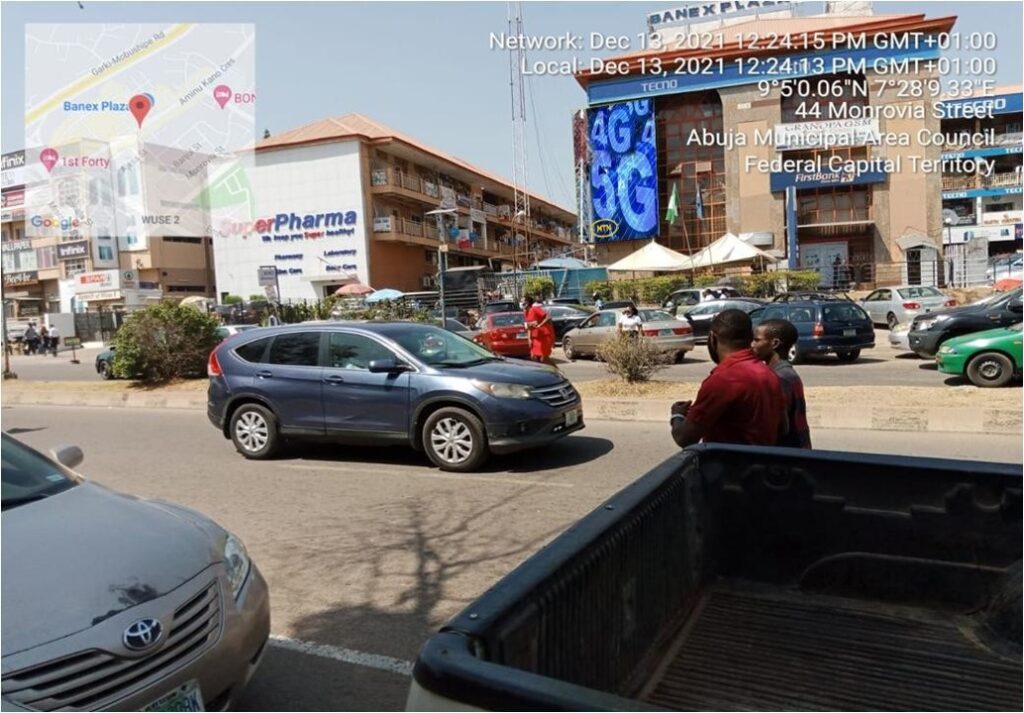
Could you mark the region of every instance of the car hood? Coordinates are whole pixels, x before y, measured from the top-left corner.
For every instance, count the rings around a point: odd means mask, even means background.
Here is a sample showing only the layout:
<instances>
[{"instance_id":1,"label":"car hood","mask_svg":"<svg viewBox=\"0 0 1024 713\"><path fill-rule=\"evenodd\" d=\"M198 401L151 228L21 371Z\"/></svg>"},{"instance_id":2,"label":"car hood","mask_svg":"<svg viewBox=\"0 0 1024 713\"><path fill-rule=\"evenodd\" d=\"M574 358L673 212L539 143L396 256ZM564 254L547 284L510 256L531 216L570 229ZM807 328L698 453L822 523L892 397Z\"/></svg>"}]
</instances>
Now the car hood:
<instances>
[{"instance_id":1,"label":"car hood","mask_svg":"<svg viewBox=\"0 0 1024 713\"><path fill-rule=\"evenodd\" d=\"M220 529L210 521L172 506L116 493L98 485L86 482L43 500L6 510L2 517L3 561L2 594L2 656L7 656L89 628L122 611L168 593L223 557L214 544L213 533Z\"/></svg>"},{"instance_id":2,"label":"car hood","mask_svg":"<svg viewBox=\"0 0 1024 713\"><path fill-rule=\"evenodd\" d=\"M476 366L461 368L445 368L437 369L437 373L447 376L451 376L495 382L514 383L537 387L553 385L565 381L565 377L554 367L521 360L506 360L490 362Z\"/></svg>"}]
</instances>

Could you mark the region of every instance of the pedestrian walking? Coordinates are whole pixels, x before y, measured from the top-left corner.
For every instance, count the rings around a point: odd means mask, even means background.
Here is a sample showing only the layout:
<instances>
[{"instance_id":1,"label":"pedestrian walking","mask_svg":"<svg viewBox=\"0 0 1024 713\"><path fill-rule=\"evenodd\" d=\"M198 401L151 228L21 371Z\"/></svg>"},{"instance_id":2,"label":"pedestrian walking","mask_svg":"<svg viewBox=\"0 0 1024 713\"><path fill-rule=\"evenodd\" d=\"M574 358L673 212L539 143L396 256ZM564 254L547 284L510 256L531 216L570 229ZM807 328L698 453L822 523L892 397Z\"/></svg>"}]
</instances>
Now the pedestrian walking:
<instances>
[{"instance_id":1,"label":"pedestrian walking","mask_svg":"<svg viewBox=\"0 0 1024 713\"><path fill-rule=\"evenodd\" d=\"M39 338L39 334L35 327L34 323L29 323L23 334L23 338L26 348L26 354L34 354L38 348Z\"/></svg>"},{"instance_id":2,"label":"pedestrian walking","mask_svg":"<svg viewBox=\"0 0 1024 713\"><path fill-rule=\"evenodd\" d=\"M670 425L673 438L681 448L700 442L772 446L788 431L782 388L778 376L752 351L753 331L749 316L740 309L727 309L715 316L712 321L707 350L716 366L702 383L695 400L677 402L671 406Z\"/></svg>"},{"instance_id":3,"label":"pedestrian walking","mask_svg":"<svg viewBox=\"0 0 1024 713\"><path fill-rule=\"evenodd\" d=\"M642 330L642 320L635 306L631 305L626 307L617 320L617 331L621 334L626 334L632 337L638 338Z\"/></svg>"},{"instance_id":4,"label":"pedestrian walking","mask_svg":"<svg viewBox=\"0 0 1024 713\"><path fill-rule=\"evenodd\" d=\"M267 322L268 326L280 326L281 322L276 310L272 308L268 317Z\"/></svg>"},{"instance_id":5,"label":"pedestrian walking","mask_svg":"<svg viewBox=\"0 0 1024 713\"><path fill-rule=\"evenodd\" d=\"M803 384L795 369L786 358L798 338L798 330L789 320L771 319L763 322L754 329L754 336L751 347L755 354L769 366L777 375L783 390L786 414L789 427L788 433L780 438L776 445L782 446L808 449L812 448L806 409L806 403Z\"/></svg>"},{"instance_id":6,"label":"pedestrian walking","mask_svg":"<svg viewBox=\"0 0 1024 713\"><path fill-rule=\"evenodd\" d=\"M41 326L39 331L40 347L39 353L45 355L49 349L49 332L46 325Z\"/></svg>"},{"instance_id":7,"label":"pedestrian walking","mask_svg":"<svg viewBox=\"0 0 1024 713\"><path fill-rule=\"evenodd\" d=\"M551 364L551 354L555 340L555 331L549 314L543 307L540 301L530 294L524 297L525 313L525 326L529 332L530 346L530 358L535 361Z\"/></svg>"},{"instance_id":8,"label":"pedestrian walking","mask_svg":"<svg viewBox=\"0 0 1024 713\"><path fill-rule=\"evenodd\" d=\"M60 338L59 328L55 325L52 325L49 330L49 343L47 347L54 357L57 357L58 353Z\"/></svg>"},{"instance_id":9,"label":"pedestrian walking","mask_svg":"<svg viewBox=\"0 0 1024 713\"><path fill-rule=\"evenodd\" d=\"M593 295L593 299L595 307L599 310L602 309L603 301L599 292L595 292Z\"/></svg>"}]
</instances>

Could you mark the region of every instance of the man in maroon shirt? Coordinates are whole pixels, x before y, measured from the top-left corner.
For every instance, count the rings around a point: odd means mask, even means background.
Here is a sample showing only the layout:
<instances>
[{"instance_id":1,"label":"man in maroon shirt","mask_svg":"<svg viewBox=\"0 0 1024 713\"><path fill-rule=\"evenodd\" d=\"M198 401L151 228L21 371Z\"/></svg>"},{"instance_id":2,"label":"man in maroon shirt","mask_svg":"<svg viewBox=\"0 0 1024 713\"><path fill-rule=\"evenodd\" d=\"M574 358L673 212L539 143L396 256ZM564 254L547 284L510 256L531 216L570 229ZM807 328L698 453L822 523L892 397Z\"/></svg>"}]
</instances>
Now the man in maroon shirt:
<instances>
[{"instance_id":1,"label":"man in maroon shirt","mask_svg":"<svg viewBox=\"0 0 1024 713\"><path fill-rule=\"evenodd\" d=\"M749 316L741 310L729 309L718 314L712 321L708 347L712 359L717 365L703 382L694 402L682 401L672 405L670 421L673 439L682 448L699 442L773 446L788 429L783 391L777 375L751 351L753 332Z\"/></svg>"}]
</instances>

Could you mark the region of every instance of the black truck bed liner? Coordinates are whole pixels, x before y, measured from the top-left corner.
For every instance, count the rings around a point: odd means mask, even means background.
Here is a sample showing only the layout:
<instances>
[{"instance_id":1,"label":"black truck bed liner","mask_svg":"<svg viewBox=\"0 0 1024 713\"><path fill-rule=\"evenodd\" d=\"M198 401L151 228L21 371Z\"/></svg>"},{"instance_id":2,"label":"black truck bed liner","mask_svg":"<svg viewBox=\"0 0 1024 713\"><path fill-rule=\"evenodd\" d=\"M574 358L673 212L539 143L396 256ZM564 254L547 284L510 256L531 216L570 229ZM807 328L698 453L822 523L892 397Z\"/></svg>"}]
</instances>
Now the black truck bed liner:
<instances>
[{"instance_id":1,"label":"black truck bed liner","mask_svg":"<svg viewBox=\"0 0 1024 713\"><path fill-rule=\"evenodd\" d=\"M973 618L930 609L890 605L751 584L734 580L722 580L708 589L640 697L649 704L676 710L1007 710L1020 710L1022 697L1021 660L1019 653L992 651L984 642L984 636Z\"/></svg>"}]
</instances>

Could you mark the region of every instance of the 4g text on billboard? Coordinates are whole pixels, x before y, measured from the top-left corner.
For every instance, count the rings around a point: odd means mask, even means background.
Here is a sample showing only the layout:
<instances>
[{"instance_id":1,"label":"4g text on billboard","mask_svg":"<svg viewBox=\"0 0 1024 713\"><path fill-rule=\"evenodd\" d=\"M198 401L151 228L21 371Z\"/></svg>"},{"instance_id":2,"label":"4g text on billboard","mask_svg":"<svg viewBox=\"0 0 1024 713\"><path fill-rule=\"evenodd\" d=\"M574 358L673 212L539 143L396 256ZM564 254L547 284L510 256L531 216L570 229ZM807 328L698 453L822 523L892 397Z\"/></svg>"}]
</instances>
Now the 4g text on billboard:
<instances>
[{"instance_id":1,"label":"4g text on billboard","mask_svg":"<svg viewBox=\"0 0 1024 713\"><path fill-rule=\"evenodd\" d=\"M590 175L593 216L592 235L596 241L638 240L656 236L658 229L658 201L654 112L653 101L637 100L590 109L588 133L592 157Z\"/></svg>"}]
</instances>

